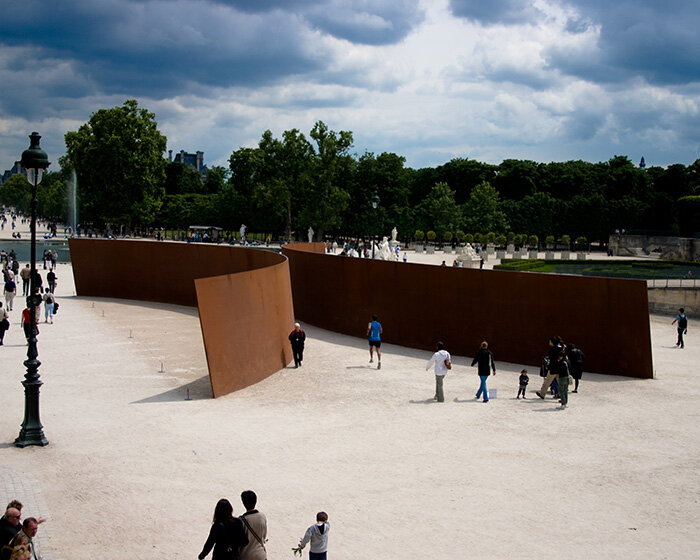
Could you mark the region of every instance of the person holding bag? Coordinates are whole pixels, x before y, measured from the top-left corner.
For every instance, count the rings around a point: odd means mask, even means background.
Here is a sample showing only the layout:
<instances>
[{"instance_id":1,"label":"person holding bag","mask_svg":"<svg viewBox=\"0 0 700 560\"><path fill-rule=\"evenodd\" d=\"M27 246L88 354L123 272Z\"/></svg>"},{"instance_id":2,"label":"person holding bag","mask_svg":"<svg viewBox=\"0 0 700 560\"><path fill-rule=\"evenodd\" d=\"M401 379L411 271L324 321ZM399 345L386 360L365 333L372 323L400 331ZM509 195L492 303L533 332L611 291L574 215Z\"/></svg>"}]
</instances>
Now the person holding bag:
<instances>
[{"instance_id":1,"label":"person holding bag","mask_svg":"<svg viewBox=\"0 0 700 560\"><path fill-rule=\"evenodd\" d=\"M213 519L208 538L201 552L198 556L198 560L203 560L213 548L212 560L239 560L240 550L248 544L248 539L243 528L243 525L239 518L233 517L233 507L227 499L220 499L216 506Z\"/></svg>"}]
</instances>

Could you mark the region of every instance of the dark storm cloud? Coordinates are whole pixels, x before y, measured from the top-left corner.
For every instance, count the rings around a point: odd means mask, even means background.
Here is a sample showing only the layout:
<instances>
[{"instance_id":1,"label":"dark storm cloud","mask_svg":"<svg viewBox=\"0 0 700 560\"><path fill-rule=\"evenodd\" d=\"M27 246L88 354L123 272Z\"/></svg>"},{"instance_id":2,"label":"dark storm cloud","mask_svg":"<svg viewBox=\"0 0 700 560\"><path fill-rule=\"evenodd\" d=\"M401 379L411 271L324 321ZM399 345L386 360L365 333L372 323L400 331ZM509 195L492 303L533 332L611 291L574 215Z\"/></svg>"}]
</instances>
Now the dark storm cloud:
<instances>
[{"instance_id":1,"label":"dark storm cloud","mask_svg":"<svg viewBox=\"0 0 700 560\"><path fill-rule=\"evenodd\" d=\"M31 64L43 69L52 61L65 61L76 74L78 86L69 88L58 76L54 89L61 87L66 95L77 95L91 89L102 94L124 94L157 98L179 95L200 87L254 87L277 82L296 75L320 73L333 64L332 56L321 43L312 44L315 30L354 42L383 45L401 39L422 19L415 0L373 2L358 0L309 0L297 3L266 1L143 0L57 1L49 8L36 0L9 0L3 4L3 17L0 21L0 48L33 46L33 59L18 59L6 69L17 74L20 64ZM22 99L19 95L12 103L13 112L24 115ZM7 86L10 79L0 86L1 97L13 97Z\"/></svg>"},{"instance_id":2,"label":"dark storm cloud","mask_svg":"<svg viewBox=\"0 0 700 560\"><path fill-rule=\"evenodd\" d=\"M668 1L648 0L620 0L616 2L597 0L572 0L573 4L585 18L600 26L599 57L593 57L591 63L610 67L613 73L618 69L623 73L627 72L642 76L652 83L665 84L686 83L700 79L700 42L697 37L697 30L700 25L700 11L696 0L672 0ZM565 55L559 57L558 67L567 70ZM614 74L610 78L615 79Z\"/></svg>"},{"instance_id":3,"label":"dark storm cloud","mask_svg":"<svg viewBox=\"0 0 700 560\"><path fill-rule=\"evenodd\" d=\"M418 0L304 0L293 3L293 11L323 33L355 43L378 45L390 44L402 39L417 25L423 20L423 13L418 7ZM218 3L234 7L238 10L253 13L263 13L275 10L284 11L291 11L290 2L283 0L214 0Z\"/></svg>"},{"instance_id":4,"label":"dark storm cloud","mask_svg":"<svg viewBox=\"0 0 700 560\"><path fill-rule=\"evenodd\" d=\"M450 9L455 16L479 22L486 25L499 24L514 24L534 22L542 16L542 12L533 6L531 0L450 0Z\"/></svg>"}]
</instances>

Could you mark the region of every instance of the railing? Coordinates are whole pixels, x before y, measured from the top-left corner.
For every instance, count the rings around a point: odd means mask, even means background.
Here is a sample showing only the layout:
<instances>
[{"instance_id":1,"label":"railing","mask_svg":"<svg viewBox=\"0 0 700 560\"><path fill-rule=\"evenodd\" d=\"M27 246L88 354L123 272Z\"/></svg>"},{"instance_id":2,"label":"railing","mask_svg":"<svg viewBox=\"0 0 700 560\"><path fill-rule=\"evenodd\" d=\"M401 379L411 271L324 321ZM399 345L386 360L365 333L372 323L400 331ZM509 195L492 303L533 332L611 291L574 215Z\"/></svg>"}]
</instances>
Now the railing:
<instances>
[{"instance_id":1,"label":"railing","mask_svg":"<svg viewBox=\"0 0 700 560\"><path fill-rule=\"evenodd\" d=\"M647 280L648 287L653 288L676 288L695 289L698 287L697 278L673 278L671 279L667 278L665 279L651 279Z\"/></svg>"}]
</instances>

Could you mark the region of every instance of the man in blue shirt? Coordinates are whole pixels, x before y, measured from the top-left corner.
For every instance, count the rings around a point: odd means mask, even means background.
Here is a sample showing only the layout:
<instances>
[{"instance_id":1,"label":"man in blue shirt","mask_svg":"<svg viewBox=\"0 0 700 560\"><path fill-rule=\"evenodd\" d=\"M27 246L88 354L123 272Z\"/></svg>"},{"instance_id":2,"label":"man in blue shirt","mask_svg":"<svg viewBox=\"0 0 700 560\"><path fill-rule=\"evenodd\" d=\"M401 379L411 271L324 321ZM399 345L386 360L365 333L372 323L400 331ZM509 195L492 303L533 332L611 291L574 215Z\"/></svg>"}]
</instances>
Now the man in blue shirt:
<instances>
[{"instance_id":1,"label":"man in blue shirt","mask_svg":"<svg viewBox=\"0 0 700 560\"><path fill-rule=\"evenodd\" d=\"M376 315L372 315L372 319L370 323L368 323L367 330L367 335L369 343L369 348L370 358L369 363L373 363L373 348L376 348L378 362L377 369L381 369L381 351L380 353L381 341L382 327Z\"/></svg>"},{"instance_id":2,"label":"man in blue shirt","mask_svg":"<svg viewBox=\"0 0 700 560\"><path fill-rule=\"evenodd\" d=\"M677 328L678 337L675 345L681 348L684 348L684 340L683 335L687 333L687 317L684 312L684 308L680 308L679 313L676 317L672 323L673 324L677 323L678 327Z\"/></svg>"}]
</instances>

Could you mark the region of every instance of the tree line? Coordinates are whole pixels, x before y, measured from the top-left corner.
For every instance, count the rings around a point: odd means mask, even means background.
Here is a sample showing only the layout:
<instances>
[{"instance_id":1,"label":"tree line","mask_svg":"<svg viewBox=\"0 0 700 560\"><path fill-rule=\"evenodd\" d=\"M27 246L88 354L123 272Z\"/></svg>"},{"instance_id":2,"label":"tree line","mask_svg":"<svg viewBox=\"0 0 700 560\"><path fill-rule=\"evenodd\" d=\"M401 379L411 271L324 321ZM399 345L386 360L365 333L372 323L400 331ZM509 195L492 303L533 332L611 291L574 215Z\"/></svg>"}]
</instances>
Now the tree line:
<instances>
[{"instance_id":1,"label":"tree line","mask_svg":"<svg viewBox=\"0 0 700 560\"><path fill-rule=\"evenodd\" d=\"M352 153L353 136L351 131L331 131L324 122L317 122L307 136L297 129L287 130L278 138L265 130L256 148L238 148L229 156L228 167L212 167L204 176L185 165L165 159L166 139L158 129L154 115L130 99L121 106L97 111L76 131L65 133L66 155L60 159L60 171L48 173L39 190L39 214L46 219L62 221L67 217L67 183L72 169L77 173L80 222L101 230L107 227L185 229L191 225L212 225L235 231L244 222L250 231L265 232L278 239L305 238L308 227L314 228L316 238L385 235L395 226L404 241L430 232L436 241L465 240L490 236L495 241L520 240L522 245L537 240L570 238L604 242L614 230L643 230L691 236L700 228L700 158L689 166L678 164L646 168L635 165L628 157L616 155L606 162L591 163L582 161L544 163L510 158L496 165L458 157L438 167L414 169L405 166L405 157L392 153ZM15 176L0 186L0 203L24 211L29 205L29 185L22 176Z\"/></svg>"}]
</instances>

